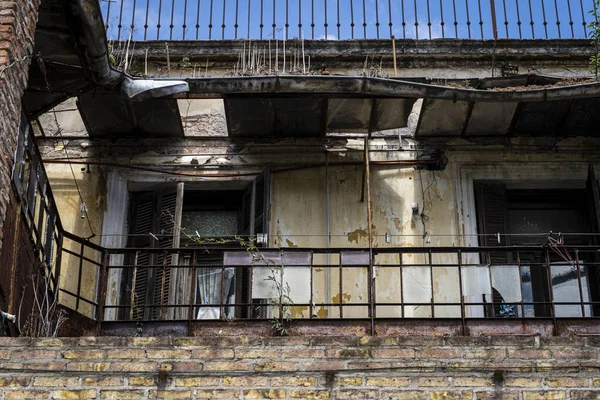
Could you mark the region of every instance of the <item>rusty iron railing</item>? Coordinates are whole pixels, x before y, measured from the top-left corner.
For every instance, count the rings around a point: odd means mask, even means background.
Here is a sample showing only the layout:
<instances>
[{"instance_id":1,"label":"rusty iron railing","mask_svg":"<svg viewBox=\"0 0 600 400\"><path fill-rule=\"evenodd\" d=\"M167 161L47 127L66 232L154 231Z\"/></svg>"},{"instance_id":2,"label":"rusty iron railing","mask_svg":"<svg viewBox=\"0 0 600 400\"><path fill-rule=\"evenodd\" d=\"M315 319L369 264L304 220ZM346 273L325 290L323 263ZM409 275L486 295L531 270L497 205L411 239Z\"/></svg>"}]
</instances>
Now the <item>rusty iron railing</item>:
<instances>
[{"instance_id":1,"label":"rusty iron railing","mask_svg":"<svg viewBox=\"0 0 600 400\"><path fill-rule=\"evenodd\" d=\"M575 38L588 38L588 24L595 18L588 13L594 9L594 0L380 0L371 1L361 0L135 0L114 0L100 2L109 40L199 40L226 39L290 39L294 38L317 39L378 39L382 38L415 39L449 38L474 39L514 38L524 39Z\"/></svg>"}]
</instances>

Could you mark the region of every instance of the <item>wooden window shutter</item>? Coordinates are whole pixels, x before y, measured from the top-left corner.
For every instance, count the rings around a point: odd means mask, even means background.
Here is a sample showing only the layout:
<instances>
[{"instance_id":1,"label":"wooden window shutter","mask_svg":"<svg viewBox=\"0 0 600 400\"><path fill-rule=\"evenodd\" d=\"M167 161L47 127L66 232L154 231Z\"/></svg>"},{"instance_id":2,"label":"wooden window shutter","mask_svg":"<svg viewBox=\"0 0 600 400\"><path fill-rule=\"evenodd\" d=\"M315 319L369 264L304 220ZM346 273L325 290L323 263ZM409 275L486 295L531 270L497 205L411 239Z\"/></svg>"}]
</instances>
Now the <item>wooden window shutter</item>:
<instances>
[{"instance_id":1,"label":"wooden window shutter","mask_svg":"<svg viewBox=\"0 0 600 400\"><path fill-rule=\"evenodd\" d=\"M510 246L510 238L501 234L510 233L509 232L506 184L502 182L492 181L490 182L475 182L475 190L477 213L477 219L478 233L487 236L479 236L479 246ZM504 252L494 252L490 254L491 262L498 265L510 263L510 253ZM500 233L501 235L498 243L498 236L491 236ZM482 258L483 263L488 261Z\"/></svg>"},{"instance_id":2,"label":"wooden window shutter","mask_svg":"<svg viewBox=\"0 0 600 400\"><path fill-rule=\"evenodd\" d=\"M600 233L600 190L593 166L591 163L588 168L588 172L586 188L588 199L592 232L596 233ZM590 287L590 295L593 302L600 302L600 272L597 267L589 267L587 272L588 272ZM593 308L593 316L600 316L600 305L594 303ZM600 245L600 240L598 236L593 236L593 245ZM592 262L596 263L600 263L600 257L594 253Z\"/></svg>"}]
</instances>

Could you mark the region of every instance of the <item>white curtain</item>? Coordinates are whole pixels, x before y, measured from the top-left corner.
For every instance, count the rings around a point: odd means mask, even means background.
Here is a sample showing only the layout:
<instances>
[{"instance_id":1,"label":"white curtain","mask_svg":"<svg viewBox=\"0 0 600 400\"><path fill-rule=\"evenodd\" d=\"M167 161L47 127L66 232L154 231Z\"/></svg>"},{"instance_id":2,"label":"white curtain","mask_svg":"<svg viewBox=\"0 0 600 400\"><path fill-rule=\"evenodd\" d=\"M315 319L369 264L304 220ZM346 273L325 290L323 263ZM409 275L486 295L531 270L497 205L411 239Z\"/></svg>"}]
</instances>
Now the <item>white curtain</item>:
<instances>
[{"instance_id":1,"label":"white curtain","mask_svg":"<svg viewBox=\"0 0 600 400\"><path fill-rule=\"evenodd\" d=\"M197 282L198 292L196 304L219 304L221 295L223 293L222 304L233 304L235 301L235 294L233 290L234 284L234 268L199 268L197 271ZM199 307L197 313L196 319L221 319L219 306L208 306L204 307ZM231 318L234 314L234 306L224 307L224 318ZM221 285L223 285L223 290L221 290Z\"/></svg>"}]
</instances>

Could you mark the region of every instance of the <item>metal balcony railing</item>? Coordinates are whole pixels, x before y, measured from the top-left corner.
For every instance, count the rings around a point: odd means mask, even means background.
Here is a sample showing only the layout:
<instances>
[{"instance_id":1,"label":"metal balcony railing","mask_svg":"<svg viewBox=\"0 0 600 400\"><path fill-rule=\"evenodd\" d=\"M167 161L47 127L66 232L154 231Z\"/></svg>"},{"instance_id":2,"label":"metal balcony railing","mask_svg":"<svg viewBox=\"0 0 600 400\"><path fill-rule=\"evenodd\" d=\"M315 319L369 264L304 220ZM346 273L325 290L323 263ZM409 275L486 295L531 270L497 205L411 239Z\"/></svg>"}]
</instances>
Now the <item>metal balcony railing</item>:
<instances>
[{"instance_id":1,"label":"metal balcony railing","mask_svg":"<svg viewBox=\"0 0 600 400\"><path fill-rule=\"evenodd\" d=\"M101 5L109 40L148 40L281 39L382 39L394 36L398 39L425 39L440 38L473 39L513 38L523 39L588 38L588 24L593 21L594 0L364 0L102 0Z\"/></svg>"}]
</instances>

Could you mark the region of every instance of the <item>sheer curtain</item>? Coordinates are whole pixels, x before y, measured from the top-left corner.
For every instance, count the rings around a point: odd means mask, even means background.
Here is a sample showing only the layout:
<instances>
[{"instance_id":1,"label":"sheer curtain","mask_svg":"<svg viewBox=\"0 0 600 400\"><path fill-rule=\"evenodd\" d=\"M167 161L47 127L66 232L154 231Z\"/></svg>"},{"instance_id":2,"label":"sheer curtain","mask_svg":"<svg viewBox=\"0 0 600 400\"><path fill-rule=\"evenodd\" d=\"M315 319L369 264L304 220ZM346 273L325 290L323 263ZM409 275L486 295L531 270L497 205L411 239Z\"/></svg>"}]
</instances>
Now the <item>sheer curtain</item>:
<instances>
[{"instance_id":1,"label":"sheer curtain","mask_svg":"<svg viewBox=\"0 0 600 400\"><path fill-rule=\"evenodd\" d=\"M198 307L196 319L221 319L220 310L220 306L214 306L216 304L220 304L221 293L223 293L222 304L233 304L235 301L234 281L235 279L234 268L198 268L197 273L197 304L204 305L212 304L213 306L202 306ZM233 316L234 312L234 306L224 307L224 318L229 318Z\"/></svg>"}]
</instances>

